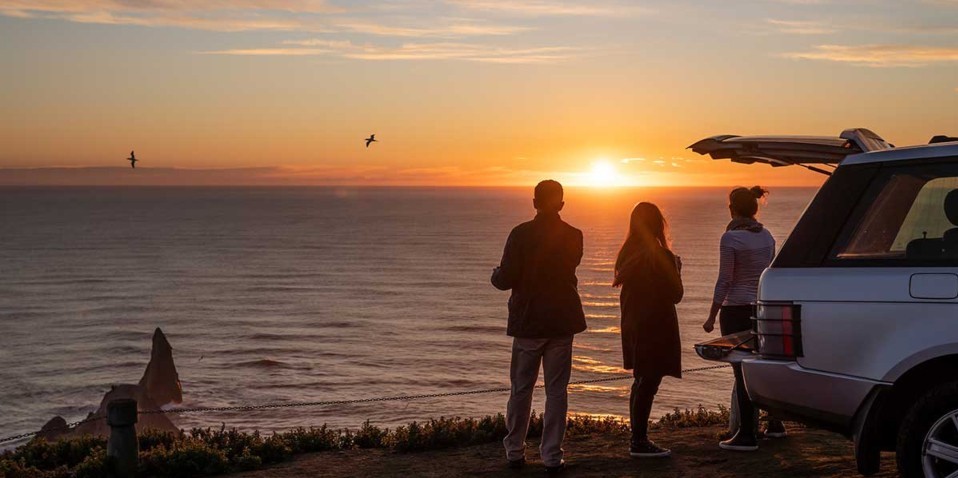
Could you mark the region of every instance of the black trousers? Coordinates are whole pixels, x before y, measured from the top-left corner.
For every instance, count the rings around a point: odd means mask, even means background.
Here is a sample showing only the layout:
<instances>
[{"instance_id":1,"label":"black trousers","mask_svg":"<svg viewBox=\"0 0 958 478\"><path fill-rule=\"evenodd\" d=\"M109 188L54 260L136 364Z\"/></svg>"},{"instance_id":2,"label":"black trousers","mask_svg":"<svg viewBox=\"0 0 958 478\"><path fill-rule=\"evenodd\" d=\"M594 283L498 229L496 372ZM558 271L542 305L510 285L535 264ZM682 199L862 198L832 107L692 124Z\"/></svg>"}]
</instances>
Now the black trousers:
<instances>
[{"instance_id":1,"label":"black trousers","mask_svg":"<svg viewBox=\"0 0 958 478\"><path fill-rule=\"evenodd\" d=\"M740 362L732 364L740 419L740 432L744 431L753 434L757 433L757 423L755 423L755 409L747 393L742 370ZM723 336L751 329L751 323L752 305L743 306L723 306L720 311L719 319L721 332Z\"/></svg>"},{"instance_id":2,"label":"black trousers","mask_svg":"<svg viewBox=\"0 0 958 478\"><path fill-rule=\"evenodd\" d=\"M630 402L630 422L632 433L632 444L641 444L648 440L648 423L654 398L662 381L662 376L643 377L638 375L633 371L634 377L634 381L631 389Z\"/></svg>"}]
</instances>

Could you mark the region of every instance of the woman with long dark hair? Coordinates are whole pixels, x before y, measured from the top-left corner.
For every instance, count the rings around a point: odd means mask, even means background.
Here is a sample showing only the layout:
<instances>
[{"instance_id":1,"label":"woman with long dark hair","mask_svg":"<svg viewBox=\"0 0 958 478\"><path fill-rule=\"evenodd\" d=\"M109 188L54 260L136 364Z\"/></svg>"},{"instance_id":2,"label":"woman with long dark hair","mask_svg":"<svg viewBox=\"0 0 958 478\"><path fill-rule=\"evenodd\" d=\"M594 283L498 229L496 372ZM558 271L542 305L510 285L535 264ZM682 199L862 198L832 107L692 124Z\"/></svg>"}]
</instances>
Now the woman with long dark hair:
<instances>
[{"instance_id":1,"label":"woman with long dark hair","mask_svg":"<svg viewBox=\"0 0 958 478\"><path fill-rule=\"evenodd\" d=\"M632 370L634 378L630 399L630 420L632 432L630 455L634 457L663 457L671 455L669 450L658 446L648 438L648 423L654 398L663 377L670 376L681 378L681 346L675 304L681 301L684 292L680 275L681 262L670 250L666 221L658 207L651 203L643 202L636 205L632 211L628 235L618 255L615 266L614 286L621 286L621 328L624 368Z\"/></svg>"},{"instance_id":2,"label":"woman with long dark hair","mask_svg":"<svg viewBox=\"0 0 958 478\"><path fill-rule=\"evenodd\" d=\"M703 325L705 332L711 332L718 315L722 335L751 330L752 304L756 301L759 279L763 271L771 264L775 251L775 240L765 227L756 220L758 201L768 194L767 190L758 185L751 188L737 187L729 193L729 208L731 219L721 239L720 248L720 269L713 296L713 304L708 318ZM747 395L740 363L732 364L735 378L730 426L731 438L720 443L720 448L738 451L753 451L758 448L757 433L757 412ZM768 427L763 434L768 437L784 437L787 431L779 420L769 420Z\"/></svg>"}]
</instances>

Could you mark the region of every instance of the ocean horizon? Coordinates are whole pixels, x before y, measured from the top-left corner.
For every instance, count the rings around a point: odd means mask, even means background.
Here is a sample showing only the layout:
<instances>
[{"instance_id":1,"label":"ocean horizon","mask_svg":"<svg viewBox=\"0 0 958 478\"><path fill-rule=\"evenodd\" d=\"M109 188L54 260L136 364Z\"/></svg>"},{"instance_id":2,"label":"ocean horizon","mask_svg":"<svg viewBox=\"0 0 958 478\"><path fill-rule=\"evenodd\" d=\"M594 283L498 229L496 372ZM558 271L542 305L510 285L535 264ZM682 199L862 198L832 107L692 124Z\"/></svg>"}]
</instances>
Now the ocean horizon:
<instances>
[{"instance_id":1,"label":"ocean horizon","mask_svg":"<svg viewBox=\"0 0 958 478\"><path fill-rule=\"evenodd\" d=\"M0 358L19 365L0 369L3 436L34 431L55 415L76 421L95 409L111 384L138 382L149 360L152 331L159 326L169 338L183 388L184 407L227 406L449 392L508 386L511 339L505 335L507 294L488 284L511 227L534 216L530 187L268 186L0 186L0 288ZM709 308L718 262L718 241L728 220L727 187L650 187L608 189L568 188L563 219L584 231L585 255L577 273L589 329L575 338L572 380L589 380L622 373L617 290L610 286L615 254L625 235L631 205L650 200L661 206L671 226L674 251L683 258L686 297L678 307L685 368L712 365L696 357L691 345L713 336L700 329ZM306 426L358 427L365 419L386 427L441 416L479 416L505 412L506 393L440 399L297 409L173 416L178 427L221 426L270 431ZM654 417L676 408L728 405L732 378L729 370L713 370L664 381L655 403ZM570 413L627 417L629 380L571 387ZM774 187L760 216L780 246L817 188ZM542 392L536 394L535 409L542 410Z\"/></svg>"}]
</instances>

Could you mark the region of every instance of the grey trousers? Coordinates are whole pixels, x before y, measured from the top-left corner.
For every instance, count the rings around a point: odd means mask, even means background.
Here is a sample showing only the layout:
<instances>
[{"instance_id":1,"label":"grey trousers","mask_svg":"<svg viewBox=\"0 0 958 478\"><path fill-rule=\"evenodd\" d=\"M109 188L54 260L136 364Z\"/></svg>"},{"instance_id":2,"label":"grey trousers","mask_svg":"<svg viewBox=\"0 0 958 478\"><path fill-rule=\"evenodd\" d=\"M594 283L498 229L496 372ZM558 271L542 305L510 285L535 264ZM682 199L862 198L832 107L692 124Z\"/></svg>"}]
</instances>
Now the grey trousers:
<instances>
[{"instance_id":1,"label":"grey trousers","mask_svg":"<svg viewBox=\"0 0 958 478\"><path fill-rule=\"evenodd\" d=\"M568 406L568 395L567 388L571 373L573 336L560 338L542 339L514 338L510 371L511 385L511 392L507 407L506 420L508 433L503 442L508 460L518 460L524 458L525 442L530 422L533 391L538 377L541 363L544 376L546 397L540 453L545 466L558 466L563 458L562 444L566 425Z\"/></svg>"}]
</instances>

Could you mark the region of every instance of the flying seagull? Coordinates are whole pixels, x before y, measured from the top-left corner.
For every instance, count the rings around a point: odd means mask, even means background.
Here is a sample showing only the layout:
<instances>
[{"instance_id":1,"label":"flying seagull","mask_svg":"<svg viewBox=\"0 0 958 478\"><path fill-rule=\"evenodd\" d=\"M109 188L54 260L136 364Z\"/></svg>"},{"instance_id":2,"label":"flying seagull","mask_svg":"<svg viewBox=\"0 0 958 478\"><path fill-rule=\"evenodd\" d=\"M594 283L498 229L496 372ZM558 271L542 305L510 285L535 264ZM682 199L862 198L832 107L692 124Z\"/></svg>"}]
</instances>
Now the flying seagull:
<instances>
[{"instance_id":1,"label":"flying seagull","mask_svg":"<svg viewBox=\"0 0 958 478\"><path fill-rule=\"evenodd\" d=\"M134 151L131 150L130 155L130 157L126 159L131 162L131 167L135 169L135 164L138 160L135 157Z\"/></svg>"},{"instance_id":2,"label":"flying seagull","mask_svg":"<svg viewBox=\"0 0 958 478\"><path fill-rule=\"evenodd\" d=\"M375 134L371 134L370 137L365 139L367 149L371 142L377 142L377 140L375 138Z\"/></svg>"}]
</instances>

